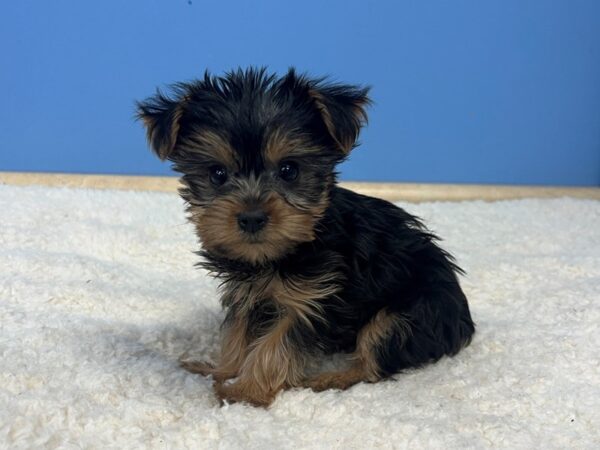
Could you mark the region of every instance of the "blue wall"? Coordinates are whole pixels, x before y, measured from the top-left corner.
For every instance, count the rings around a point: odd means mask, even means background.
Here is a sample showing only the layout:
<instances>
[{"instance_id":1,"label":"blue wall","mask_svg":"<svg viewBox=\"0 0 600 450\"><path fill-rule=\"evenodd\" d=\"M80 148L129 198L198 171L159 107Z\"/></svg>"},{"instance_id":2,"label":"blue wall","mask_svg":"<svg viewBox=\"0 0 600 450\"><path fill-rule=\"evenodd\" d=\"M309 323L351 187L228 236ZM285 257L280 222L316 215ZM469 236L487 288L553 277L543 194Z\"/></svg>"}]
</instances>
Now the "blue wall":
<instances>
[{"instance_id":1,"label":"blue wall","mask_svg":"<svg viewBox=\"0 0 600 450\"><path fill-rule=\"evenodd\" d=\"M133 101L151 94L158 85L199 76L207 68L216 73L241 65L266 65L280 73L291 65L314 74L330 74L343 81L373 84L371 122L362 139L363 145L343 167L344 179L434 182L462 182L600 185L600 0L394 1L341 0L261 1L175 0L33 1L3 1L0 7L0 80L2 87L0 114L0 170L156 174L169 174L168 166L155 160L146 148L141 125L133 121Z\"/></svg>"}]
</instances>

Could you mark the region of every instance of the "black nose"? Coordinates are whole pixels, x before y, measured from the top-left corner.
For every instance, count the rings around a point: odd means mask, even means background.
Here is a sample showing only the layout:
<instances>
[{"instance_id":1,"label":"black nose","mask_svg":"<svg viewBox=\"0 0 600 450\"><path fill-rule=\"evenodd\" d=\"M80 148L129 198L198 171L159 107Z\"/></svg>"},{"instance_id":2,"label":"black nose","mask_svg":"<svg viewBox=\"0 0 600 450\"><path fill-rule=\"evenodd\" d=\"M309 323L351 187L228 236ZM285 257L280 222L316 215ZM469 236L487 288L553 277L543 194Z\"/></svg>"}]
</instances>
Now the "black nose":
<instances>
[{"instance_id":1,"label":"black nose","mask_svg":"<svg viewBox=\"0 0 600 450\"><path fill-rule=\"evenodd\" d=\"M255 233L261 230L266 224L268 220L267 215L263 211L259 210L254 210L241 213L238 216L238 224L241 230L248 233Z\"/></svg>"}]
</instances>

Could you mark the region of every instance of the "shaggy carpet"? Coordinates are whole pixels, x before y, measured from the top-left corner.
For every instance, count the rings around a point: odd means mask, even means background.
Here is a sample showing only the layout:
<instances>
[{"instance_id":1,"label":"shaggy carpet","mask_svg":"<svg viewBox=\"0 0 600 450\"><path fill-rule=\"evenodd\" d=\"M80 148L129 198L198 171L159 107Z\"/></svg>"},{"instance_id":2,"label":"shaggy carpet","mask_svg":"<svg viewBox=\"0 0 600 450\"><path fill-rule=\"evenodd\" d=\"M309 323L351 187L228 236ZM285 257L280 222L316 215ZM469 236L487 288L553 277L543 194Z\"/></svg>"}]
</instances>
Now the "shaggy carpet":
<instances>
[{"instance_id":1,"label":"shaggy carpet","mask_svg":"<svg viewBox=\"0 0 600 450\"><path fill-rule=\"evenodd\" d=\"M472 345L457 356L378 384L360 384L345 392L333 391L317 394L303 388L282 393L269 409L258 409L241 404L218 406L208 379L181 371L176 360L184 353L206 358L216 349L220 312L215 282L194 266L196 239L184 216L182 202L173 194L0 186L0 446L8 448L330 448L337 449L388 448L600 448L600 202L568 199L412 204L401 205L424 219L468 272L462 280L478 330Z\"/></svg>"}]
</instances>

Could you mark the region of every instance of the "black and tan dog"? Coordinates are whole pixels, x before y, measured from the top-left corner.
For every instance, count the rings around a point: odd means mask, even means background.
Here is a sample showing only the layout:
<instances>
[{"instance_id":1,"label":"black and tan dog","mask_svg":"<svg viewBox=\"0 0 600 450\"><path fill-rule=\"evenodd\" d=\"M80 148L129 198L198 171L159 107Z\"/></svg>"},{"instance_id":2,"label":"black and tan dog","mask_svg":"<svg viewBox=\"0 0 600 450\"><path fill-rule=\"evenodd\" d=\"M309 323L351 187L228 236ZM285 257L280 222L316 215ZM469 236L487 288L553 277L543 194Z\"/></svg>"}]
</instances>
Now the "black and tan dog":
<instances>
[{"instance_id":1,"label":"black and tan dog","mask_svg":"<svg viewBox=\"0 0 600 450\"><path fill-rule=\"evenodd\" d=\"M184 186L180 191L202 244L203 265L223 281L222 303L226 311L220 357L215 364L187 360L181 364L190 371L213 376L217 395L224 400L269 405L281 389L305 385L317 391L331 388L345 389L359 382L375 382L406 368L417 367L455 353L469 343L474 331L468 305L456 276L460 271L449 254L436 245L436 239L417 218L386 201L368 197L337 187L335 167L348 156L366 119L365 107L369 104L366 88L328 83L289 72L280 78L266 74L264 70L252 69L175 85L170 96L158 94L138 104L138 114L145 124L150 145L161 159L172 160ZM351 364L343 370L308 377L305 364L312 356L337 352L351 353Z\"/></svg>"}]
</instances>

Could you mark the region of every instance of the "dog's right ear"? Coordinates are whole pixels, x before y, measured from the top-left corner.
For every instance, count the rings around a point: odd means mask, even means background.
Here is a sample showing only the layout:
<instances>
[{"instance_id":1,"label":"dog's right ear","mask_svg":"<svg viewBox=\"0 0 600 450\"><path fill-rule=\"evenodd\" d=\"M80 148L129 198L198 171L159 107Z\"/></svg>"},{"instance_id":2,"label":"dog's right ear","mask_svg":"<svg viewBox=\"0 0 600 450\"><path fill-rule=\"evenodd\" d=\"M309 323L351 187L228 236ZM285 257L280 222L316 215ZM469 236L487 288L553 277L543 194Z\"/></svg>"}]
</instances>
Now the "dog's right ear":
<instances>
[{"instance_id":1,"label":"dog's right ear","mask_svg":"<svg viewBox=\"0 0 600 450\"><path fill-rule=\"evenodd\" d=\"M172 98L164 94L159 89L155 95L141 102L136 102L137 112L136 116L140 120L142 120L146 128L148 142L154 152L158 155L161 161L171 157L175 148L180 129L180 123L186 107L187 100L183 90L180 86L179 89L174 89Z\"/></svg>"}]
</instances>

